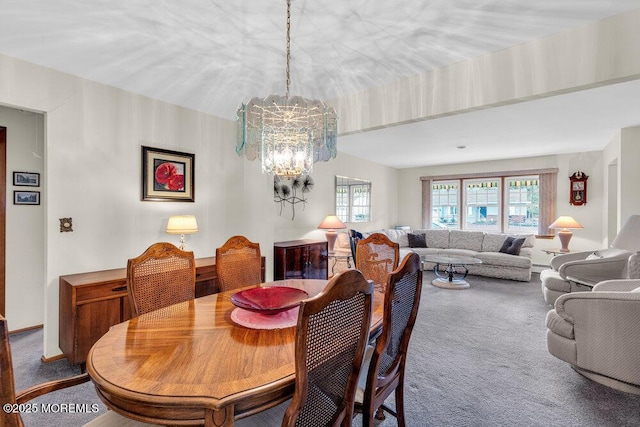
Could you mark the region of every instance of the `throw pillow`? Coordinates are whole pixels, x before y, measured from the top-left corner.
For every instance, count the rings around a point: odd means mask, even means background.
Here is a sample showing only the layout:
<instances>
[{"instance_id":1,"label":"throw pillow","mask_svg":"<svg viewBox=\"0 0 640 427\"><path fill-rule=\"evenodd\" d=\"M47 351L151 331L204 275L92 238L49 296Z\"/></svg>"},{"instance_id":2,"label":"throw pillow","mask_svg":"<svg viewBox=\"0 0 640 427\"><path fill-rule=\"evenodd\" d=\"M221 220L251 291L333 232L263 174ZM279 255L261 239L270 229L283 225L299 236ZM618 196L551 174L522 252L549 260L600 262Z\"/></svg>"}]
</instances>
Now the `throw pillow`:
<instances>
[{"instance_id":1,"label":"throw pillow","mask_svg":"<svg viewBox=\"0 0 640 427\"><path fill-rule=\"evenodd\" d=\"M425 234L424 234L407 233L407 235L409 243L409 247L412 248L425 248L427 247L426 243Z\"/></svg>"},{"instance_id":2,"label":"throw pillow","mask_svg":"<svg viewBox=\"0 0 640 427\"><path fill-rule=\"evenodd\" d=\"M519 255L520 250L526 239L522 238L515 239L512 237L507 237L499 251L499 252L514 255Z\"/></svg>"}]
</instances>

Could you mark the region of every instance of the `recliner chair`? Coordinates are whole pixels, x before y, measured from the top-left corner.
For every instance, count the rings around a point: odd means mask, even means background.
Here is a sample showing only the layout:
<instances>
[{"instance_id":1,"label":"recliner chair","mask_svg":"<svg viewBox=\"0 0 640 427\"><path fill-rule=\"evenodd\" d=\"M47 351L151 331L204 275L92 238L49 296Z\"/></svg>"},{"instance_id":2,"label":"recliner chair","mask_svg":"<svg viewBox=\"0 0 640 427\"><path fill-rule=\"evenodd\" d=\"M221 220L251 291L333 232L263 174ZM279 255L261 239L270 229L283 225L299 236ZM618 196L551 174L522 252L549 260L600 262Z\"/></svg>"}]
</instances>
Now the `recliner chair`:
<instances>
[{"instance_id":1,"label":"recliner chair","mask_svg":"<svg viewBox=\"0 0 640 427\"><path fill-rule=\"evenodd\" d=\"M640 251L629 258L628 269L632 278L628 279L602 281L593 287L593 292L584 292L570 293L560 296L555 302L555 309L549 311L546 318L548 351L554 356L570 364L572 368L582 375L598 383L627 392L640 394L640 352L637 347L640 339L640 296Z\"/></svg>"},{"instance_id":2,"label":"recliner chair","mask_svg":"<svg viewBox=\"0 0 640 427\"><path fill-rule=\"evenodd\" d=\"M609 248L597 250L563 254L552 258L550 269L543 270L540 274L542 292L545 300L548 304L553 305L558 297L567 293L589 291L598 283L602 281L616 279L624 279L628 277L627 266L628 259L635 251L640 250L640 215L631 215L627 220Z\"/></svg>"}]
</instances>

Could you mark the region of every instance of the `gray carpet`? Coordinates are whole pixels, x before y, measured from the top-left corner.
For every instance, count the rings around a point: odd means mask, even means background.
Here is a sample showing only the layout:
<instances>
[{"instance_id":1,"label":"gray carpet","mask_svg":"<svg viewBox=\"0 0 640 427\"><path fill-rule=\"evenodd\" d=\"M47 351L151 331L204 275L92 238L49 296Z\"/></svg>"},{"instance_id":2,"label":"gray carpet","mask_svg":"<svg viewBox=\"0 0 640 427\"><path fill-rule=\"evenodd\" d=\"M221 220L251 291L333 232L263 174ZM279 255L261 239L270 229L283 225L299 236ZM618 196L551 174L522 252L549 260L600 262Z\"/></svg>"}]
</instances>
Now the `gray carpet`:
<instances>
[{"instance_id":1,"label":"gray carpet","mask_svg":"<svg viewBox=\"0 0 640 427\"><path fill-rule=\"evenodd\" d=\"M420 312L411 342L405 390L408 426L581 426L640 426L640 397L611 389L585 379L563 362L550 355L546 348L544 319L548 308L542 298L538 274L528 283L473 277L469 277L472 288L464 290L448 290L431 286L432 273L426 271ZM18 389L46 380L77 373L77 369L71 369L65 361L46 364L39 362L42 351L42 331L33 331L11 336ZM25 414L23 418L27 426L79 426L97 414ZM99 403L90 383L46 396L47 401L54 403ZM378 427L396 426L395 419L389 416ZM100 412L105 409L100 402Z\"/></svg>"}]
</instances>

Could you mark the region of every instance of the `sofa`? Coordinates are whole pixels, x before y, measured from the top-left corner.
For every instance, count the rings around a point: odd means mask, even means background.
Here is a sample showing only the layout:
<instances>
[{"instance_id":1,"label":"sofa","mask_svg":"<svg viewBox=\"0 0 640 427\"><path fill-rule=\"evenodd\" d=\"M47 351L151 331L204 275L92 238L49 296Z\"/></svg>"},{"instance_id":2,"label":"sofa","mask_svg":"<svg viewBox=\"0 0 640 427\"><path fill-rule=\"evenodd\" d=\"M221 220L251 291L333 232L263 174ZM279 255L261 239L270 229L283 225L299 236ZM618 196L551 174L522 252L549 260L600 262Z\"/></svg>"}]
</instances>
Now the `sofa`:
<instances>
[{"instance_id":1,"label":"sofa","mask_svg":"<svg viewBox=\"0 0 640 427\"><path fill-rule=\"evenodd\" d=\"M412 230L398 229L384 229L370 232L360 232L365 237L375 232L382 233L400 245L400 260L409 252L414 252L421 256L428 255L441 255L468 256L480 259L483 264L468 265L469 274L519 281L527 281L531 280L532 264L531 257L536 238L534 234L511 235L478 231L471 231L440 229L416 229ZM352 253L348 233L340 233L335 246L336 254L346 255ZM424 262L424 269L432 269L436 264ZM504 245L508 238L512 245ZM503 252L508 250L512 253Z\"/></svg>"}]
</instances>

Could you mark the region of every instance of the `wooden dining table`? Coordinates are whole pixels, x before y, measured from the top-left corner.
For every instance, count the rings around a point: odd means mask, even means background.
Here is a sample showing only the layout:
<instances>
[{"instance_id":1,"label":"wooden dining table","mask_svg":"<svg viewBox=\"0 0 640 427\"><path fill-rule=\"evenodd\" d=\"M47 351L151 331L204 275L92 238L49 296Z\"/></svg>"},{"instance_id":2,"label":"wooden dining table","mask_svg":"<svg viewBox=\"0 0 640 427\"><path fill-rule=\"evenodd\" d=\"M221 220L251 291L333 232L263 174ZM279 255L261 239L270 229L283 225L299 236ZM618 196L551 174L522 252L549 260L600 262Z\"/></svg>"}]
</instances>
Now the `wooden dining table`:
<instances>
[{"instance_id":1,"label":"wooden dining table","mask_svg":"<svg viewBox=\"0 0 640 427\"><path fill-rule=\"evenodd\" d=\"M236 307L230 300L235 290L206 296L160 309L114 326L91 348L87 358L87 370L102 401L111 409L127 417L161 425L233 426L234 418L242 418L269 408L287 400L293 395L295 375L295 326L279 329L251 329L232 322L231 313ZM289 279L264 283L257 286L285 286L303 289L312 297L322 291L328 280ZM376 290L371 325L371 334L378 333L382 325L383 295Z\"/></svg>"}]
</instances>

